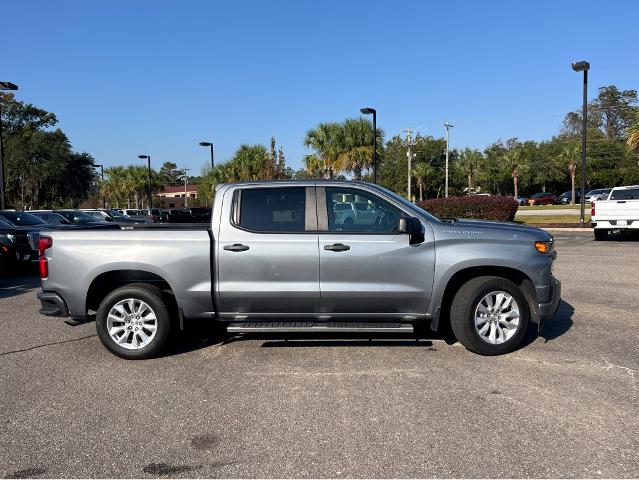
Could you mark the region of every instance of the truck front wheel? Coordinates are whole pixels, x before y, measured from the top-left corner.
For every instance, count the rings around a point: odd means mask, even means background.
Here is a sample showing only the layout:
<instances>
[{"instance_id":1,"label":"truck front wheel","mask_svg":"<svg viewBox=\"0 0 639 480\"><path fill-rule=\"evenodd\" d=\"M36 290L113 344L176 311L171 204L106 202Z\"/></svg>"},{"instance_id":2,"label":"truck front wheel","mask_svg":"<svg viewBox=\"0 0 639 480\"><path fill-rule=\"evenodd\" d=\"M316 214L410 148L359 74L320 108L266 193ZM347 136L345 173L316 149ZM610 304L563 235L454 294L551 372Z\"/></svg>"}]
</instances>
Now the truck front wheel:
<instances>
[{"instance_id":1,"label":"truck front wheel","mask_svg":"<svg viewBox=\"0 0 639 480\"><path fill-rule=\"evenodd\" d=\"M162 292L154 286L146 284L133 284L117 288L105 297L98 308L96 319L97 334L104 346L114 354L126 359L143 359L157 355L165 347L169 337L170 325L170 315L162 296Z\"/></svg>"},{"instance_id":2,"label":"truck front wheel","mask_svg":"<svg viewBox=\"0 0 639 480\"><path fill-rule=\"evenodd\" d=\"M462 286L456 294L451 305L450 315L451 327L456 337L466 349L482 355L497 355L511 352L519 345L526 333L530 316L528 303L517 285L505 278L492 276L482 276L470 280Z\"/></svg>"}]
</instances>

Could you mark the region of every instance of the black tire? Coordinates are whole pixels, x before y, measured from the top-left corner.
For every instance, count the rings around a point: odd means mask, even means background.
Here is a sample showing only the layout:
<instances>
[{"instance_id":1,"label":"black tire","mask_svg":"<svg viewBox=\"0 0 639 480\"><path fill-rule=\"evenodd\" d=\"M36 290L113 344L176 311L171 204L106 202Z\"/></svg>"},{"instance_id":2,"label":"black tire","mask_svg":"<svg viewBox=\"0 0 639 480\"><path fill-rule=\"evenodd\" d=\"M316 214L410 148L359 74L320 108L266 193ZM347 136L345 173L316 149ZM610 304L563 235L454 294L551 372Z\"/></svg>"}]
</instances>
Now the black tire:
<instances>
[{"instance_id":1,"label":"black tire","mask_svg":"<svg viewBox=\"0 0 639 480\"><path fill-rule=\"evenodd\" d=\"M530 318L530 311L528 302L518 286L508 279L494 276L482 276L470 280L460 288L453 299L450 312L450 318L451 328L455 336L465 348L475 353L488 356L508 353L516 349L526 335ZM499 344L492 344L482 339L475 326L475 311L480 301L489 293L495 291L501 291L509 293L517 303L519 307L519 324L514 334L507 340Z\"/></svg>"},{"instance_id":2,"label":"black tire","mask_svg":"<svg viewBox=\"0 0 639 480\"><path fill-rule=\"evenodd\" d=\"M97 334L102 343L109 351L122 358L133 360L150 358L156 356L164 350L168 341L171 328L171 316L161 290L149 284L142 284L138 283L122 286L109 293L101 302L96 315L96 324ZM108 333L107 318L111 308L120 301L129 298L140 300L146 303L155 313L157 328L155 335L147 345L138 349L130 349L120 346Z\"/></svg>"},{"instance_id":3,"label":"black tire","mask_svg":"<svg viewBox=\"0 0 639 480\"><path fill-rule=\"evenodd\" d=\"M608 237L609 231L605 229L599 229L595 228L594 231L594 236L596 241L604 241L608 239Z\"/></svg>"}]
</instances>

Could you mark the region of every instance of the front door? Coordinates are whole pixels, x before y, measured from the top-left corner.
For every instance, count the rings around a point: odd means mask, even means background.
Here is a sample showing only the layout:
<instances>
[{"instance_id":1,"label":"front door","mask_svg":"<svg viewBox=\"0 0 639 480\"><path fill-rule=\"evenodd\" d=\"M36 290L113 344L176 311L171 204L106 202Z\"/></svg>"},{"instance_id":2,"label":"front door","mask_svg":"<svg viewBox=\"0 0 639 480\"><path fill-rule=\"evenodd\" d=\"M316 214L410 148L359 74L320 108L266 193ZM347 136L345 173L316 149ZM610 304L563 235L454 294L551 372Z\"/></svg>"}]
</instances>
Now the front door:
<instances>
[{"instance_id":1,"label":"front door","mask_svg":"<svg viewBox=\"0 0 639 480\"><path fill-rule=\"evenodd\" d=\"M318 211L326 212L320 220L319 250L320 262L320 313L336 315L343 314L390 314L394 316L424 314L429 304L433 282L435 253L433 237L429 228L425 228L425 241L414 245L409 244L409 235L398 233L399 218L411 216L396 204L365 188L337 187L317 187ZM336 212L335 206L352 203L356 212L365 212L355 222L347 221L345 217Z\"/></svg>"},{"instance_id":2,"label":"front door","mask_svg":"<svg viewBox=\"0 0 639 480\"><path fill-rule=\"evenodd\" d=\"M218 264L217 269L217 286L220 302L218 309L222 315L246 314L261 315L285 314L292 316L317 313L319 306L319 264L317 222L315 203L315 187L274 185L276 186L239 187L225 193L220 232L216 242Z\"/></svg>"}]
</instances>

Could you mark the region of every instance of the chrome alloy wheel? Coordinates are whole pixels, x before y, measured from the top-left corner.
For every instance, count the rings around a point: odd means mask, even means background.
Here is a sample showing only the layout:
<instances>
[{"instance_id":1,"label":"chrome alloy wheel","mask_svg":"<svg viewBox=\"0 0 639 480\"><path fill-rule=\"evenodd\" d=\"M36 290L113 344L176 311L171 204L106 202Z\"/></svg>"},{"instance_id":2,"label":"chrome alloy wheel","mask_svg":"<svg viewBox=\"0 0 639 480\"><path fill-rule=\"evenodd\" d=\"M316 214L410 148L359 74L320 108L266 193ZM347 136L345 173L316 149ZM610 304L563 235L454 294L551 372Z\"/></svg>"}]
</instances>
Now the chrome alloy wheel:
<instances>
[{"instance_id":1,"label":"chrome alloy wheel","mask_svg":"<svg viewBox=\"0 0 639 480\"><path fill-rule=\"evenodd\" d=\"M127 349L141 349L148 345L156 335L158 323L155 313L148 304L138 299L130 298L119 301L110 310L107 318L106 327L109 335L116 344Z\"/></svg>"},{"instance_id":2,"label":"chrome alloy wheel","mask_svg":"<svg viewBox=\"0 0 639 480\"><path fill-rule=\"evenodd\" d=\"M519 307L513 296L504 291L493 291L484 296L478 304L475 310L475 318L474 322L476 331L482 340L491 344L501 344L509 340L515 333L519 326L520 318Z\"/></svg>"}]
</instances>

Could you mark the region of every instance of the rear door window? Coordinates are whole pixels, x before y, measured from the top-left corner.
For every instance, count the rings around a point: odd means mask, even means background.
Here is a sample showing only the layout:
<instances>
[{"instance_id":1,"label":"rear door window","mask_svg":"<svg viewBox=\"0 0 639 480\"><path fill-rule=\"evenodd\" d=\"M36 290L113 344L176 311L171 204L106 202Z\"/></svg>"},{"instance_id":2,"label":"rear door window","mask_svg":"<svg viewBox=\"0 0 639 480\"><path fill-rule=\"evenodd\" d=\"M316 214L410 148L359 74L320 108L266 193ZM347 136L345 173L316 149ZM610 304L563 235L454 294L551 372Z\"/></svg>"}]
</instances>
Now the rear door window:
<instances>
[{"instance_id":1,"label":"rear door window","mask_svg":"<svg viewBox=\"0 0 639 480\"><path fill-rule=\"evenodd\" d=\"M610 196L610 200L630 200L639 199L639 188L631 188L633 189L628 189L614 190Z\"/></svg>"},{"instance_id":2,"label":"rear door window","mask_svg":"<svg viewBox=\"0 0 639 480\"><path fill-rule=\"evenodd\" d=\"M254 188L241 190L239 197L239 218L237 222L240 227L249 230L261 232L303 232L305 229L306 187L287 187L285 188Z\"/></svg>"}]
</instances>

